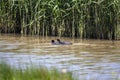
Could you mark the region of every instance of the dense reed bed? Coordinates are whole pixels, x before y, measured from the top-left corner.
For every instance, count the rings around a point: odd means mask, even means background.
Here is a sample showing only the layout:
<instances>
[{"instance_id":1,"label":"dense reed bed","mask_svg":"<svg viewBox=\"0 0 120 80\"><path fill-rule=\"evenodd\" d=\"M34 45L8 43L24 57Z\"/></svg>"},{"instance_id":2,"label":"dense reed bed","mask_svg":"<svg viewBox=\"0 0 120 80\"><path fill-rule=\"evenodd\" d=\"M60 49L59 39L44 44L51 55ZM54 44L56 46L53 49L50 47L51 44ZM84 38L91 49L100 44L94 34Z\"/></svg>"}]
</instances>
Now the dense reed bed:
<instances>
[{"instance_id":1,"label":"dense reed bed","mask_svg":"<svg viewBox=\"0 0 120 80\"><path fill-rule=\"evenodd\" d=\"M3 62L4 63L0 63L0 80L76 80L72 78L72 73L69 72L63 73L55 69L51 70L51 71L44 67L36 68L35 67L24 69L26 70L12 68L12 67Z\"/></svg>"},{"instance_id":2,"label":"dense reed bed","mask_svg":"<svg viewBox=\"0 0 120 80\"><path fill-rule=\"evenodd\" d=\"M120 0L0 0L0 32L3 33L17 33L24 34L29 35L27 34L33 35L52 36L62 36L73 37L86 38L105 39L118 39L120 34L120 32L118 24L120 24Z\"/></svg>"}]
</instances>

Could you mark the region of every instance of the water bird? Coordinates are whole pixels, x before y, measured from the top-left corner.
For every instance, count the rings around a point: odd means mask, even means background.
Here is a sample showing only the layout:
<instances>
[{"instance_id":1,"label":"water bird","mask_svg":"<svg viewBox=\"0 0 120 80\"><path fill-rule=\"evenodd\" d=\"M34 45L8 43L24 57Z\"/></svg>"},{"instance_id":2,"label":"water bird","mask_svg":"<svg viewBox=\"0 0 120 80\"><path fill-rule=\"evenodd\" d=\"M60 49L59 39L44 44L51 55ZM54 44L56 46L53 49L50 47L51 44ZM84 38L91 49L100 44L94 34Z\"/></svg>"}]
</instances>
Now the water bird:
<instances>
[{"instance_id":1,"label":"water bird","mask_svg":"<svg viewBox=\"0 0 120 80\"><path fill-rule=\"evenodd\" d=\"M72 43L70 42L66 42L62 41L59 39L56 40L58 41L52 40L51 39L51 44L54 45L72 45Z\"/></svg>"},{"instance_id":2,"label":"water bird","mask_svg":"<svg viewBox=\"0 0 120 80\"><path fill-rule=\"evenodd\" d=\"M51 40L51 44L54 45L59 45L59 43L54 41L55 40Z\"/></svg>"},{"instance_id":3,"label":"water bird","mask_svg":"<svg viewBox=\"0 0 120 80\"><path fill-rule=\"evenodd\" d=\"M72 43L70 42L66 42L62 41L59 39L57 39L57 42L62 45L72 45Z\"/></svg>"}]
</instances>

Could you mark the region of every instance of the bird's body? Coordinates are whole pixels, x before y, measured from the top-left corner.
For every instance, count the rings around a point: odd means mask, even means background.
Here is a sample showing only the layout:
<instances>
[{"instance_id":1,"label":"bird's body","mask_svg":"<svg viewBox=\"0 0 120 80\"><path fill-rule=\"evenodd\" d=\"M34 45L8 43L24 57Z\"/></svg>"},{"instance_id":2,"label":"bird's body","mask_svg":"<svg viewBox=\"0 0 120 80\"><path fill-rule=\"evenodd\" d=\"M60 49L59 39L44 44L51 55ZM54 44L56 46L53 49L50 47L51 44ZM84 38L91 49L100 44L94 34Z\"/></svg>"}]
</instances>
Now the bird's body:
<instances>
[{"instance_id":1,"label":"bird's body","mask_svg":"<svg viewBox=\"0 0 120 80\"><path fill-rule=\"evenodd\" d=\"M59 39L58 38L56 43L54 40L51 41L52 45L72 45L72 43L70 42L59 41L61 40Z\"/></svg>"},{"instance_id":2,"label":"bird's body","mask_svg":"<svg viewBox=\"0 0 120 80\"><path fill-rule=\"evenodd\" d=\"M55 40L51 40L51 44L54 45L61 45L59 43L54 41Z\"/></svg>"},{"instance_id":3,"label":"bird's body","mask_svg":"<svg viewBox=\"0 0 120 80\"><path fill-rule=\"evenodd\" d=\"M58 43L64 45L72 45L72 43L70 42L64 42L59 40L61 39L57 39Z\"/></svg>"}]
</instances>

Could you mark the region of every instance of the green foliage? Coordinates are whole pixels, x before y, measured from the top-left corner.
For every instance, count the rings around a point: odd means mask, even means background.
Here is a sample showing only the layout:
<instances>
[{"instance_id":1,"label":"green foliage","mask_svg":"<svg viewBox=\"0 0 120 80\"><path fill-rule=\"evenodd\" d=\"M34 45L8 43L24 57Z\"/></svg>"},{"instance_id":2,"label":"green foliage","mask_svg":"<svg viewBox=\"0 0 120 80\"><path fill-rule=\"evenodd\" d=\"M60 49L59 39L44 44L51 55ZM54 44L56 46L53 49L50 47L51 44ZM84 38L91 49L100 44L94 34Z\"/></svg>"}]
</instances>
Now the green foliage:
<instances>
[{"instance_id":1,"label":"green foliage","mask_svg":"<svg viewBox=\"0 0 120 80\"><path fill-rule=\"evenodd\" d=\"M11 33L32 34L30 35L56 36L78 37L83 38L87 38L106 39L117 39L117 25L120 20L120 0L63 0L65 1L57 0L6 0L8 1L1 0L0 3L0 32Z\"/></svg>"},{"instance_id":2,"label":"green foliage","mask_svg":"<svg viewBox=\"0 0 120 80\"><path fill-rule=\"evenodd\" d=\"M72 78L72 74L69 72L63 73L55 69L49 70L47 68L43 67L38 68L34 67L25 69L26 70L12 68L4 62L2 63L0 63L0 80L62 80L60 79L65 80L75 80Z\"/></svg>"}]
</instances>

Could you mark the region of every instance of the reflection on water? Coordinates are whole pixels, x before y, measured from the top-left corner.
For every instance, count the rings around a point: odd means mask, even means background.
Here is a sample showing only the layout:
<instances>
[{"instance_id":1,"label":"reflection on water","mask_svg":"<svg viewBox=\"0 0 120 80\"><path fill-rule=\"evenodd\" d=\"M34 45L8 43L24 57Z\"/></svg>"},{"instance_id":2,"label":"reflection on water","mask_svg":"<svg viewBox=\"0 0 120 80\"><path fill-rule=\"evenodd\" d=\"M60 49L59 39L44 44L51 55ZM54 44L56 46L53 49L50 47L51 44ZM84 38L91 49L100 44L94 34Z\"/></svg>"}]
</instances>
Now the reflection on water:
<instances>
[{"instance_id":1,"label":"reflection on water","mask_svg":"<svg viewBox=\"0 0 120 80\"><path fill-rule=\"evenodd\" d=\"M30 66L32 62L33 65L36 66L44 65L49 68L54 67L58 68L60 70L65 69L68 71L72 71L75 77L79 78L81 80L120 80L120 41L112 41L90 40L70 39L66 38L62 38L62 40L70 41L73 42L73 45L51 45L50 43L51 39L57 39L54 37L36 37L38 36L28 37L22 36L22 37L18 35L17 36L9 35L0 35L0 60L4 60L5 61L12 66L15 66L16 68L20 67L24 69L25 68Z\"/></svg>"}]
</instances>

